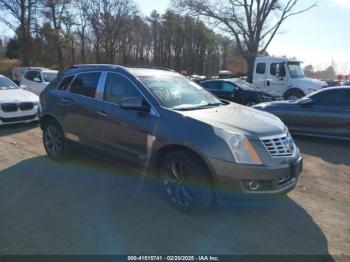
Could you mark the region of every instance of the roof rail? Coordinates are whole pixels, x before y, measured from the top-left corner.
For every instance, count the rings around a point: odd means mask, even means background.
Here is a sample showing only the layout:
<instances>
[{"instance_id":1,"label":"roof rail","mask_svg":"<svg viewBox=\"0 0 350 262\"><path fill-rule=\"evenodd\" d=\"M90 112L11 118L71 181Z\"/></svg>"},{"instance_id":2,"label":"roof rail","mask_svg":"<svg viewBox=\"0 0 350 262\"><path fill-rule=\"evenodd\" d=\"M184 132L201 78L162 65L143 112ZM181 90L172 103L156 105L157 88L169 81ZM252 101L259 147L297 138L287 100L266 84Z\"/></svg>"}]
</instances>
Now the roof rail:
<instances>
[{"instance_id":1,"label":"roof rail","mask_svg":"<svg viewBox=\"0 0 350 262\"><path fill-rule=\"evenodd\" d=\"M145 69L151 69L162 70L166 71L175 72L175 70L168 68L161 67L147 66L130 66L130 68L134 68Z\"/></svg>"},{"instance_id":2,"label":"roof rail","mask_svg":"<svg viewBox=\"0 0 350 262\"><path fill-rule=\"evenodd\" d=\"M73 65L68 68L71 69L86 68L91 67L121 67L121 66L113 64L75 64L77 65Z\"/></svg>"}]
</instances>

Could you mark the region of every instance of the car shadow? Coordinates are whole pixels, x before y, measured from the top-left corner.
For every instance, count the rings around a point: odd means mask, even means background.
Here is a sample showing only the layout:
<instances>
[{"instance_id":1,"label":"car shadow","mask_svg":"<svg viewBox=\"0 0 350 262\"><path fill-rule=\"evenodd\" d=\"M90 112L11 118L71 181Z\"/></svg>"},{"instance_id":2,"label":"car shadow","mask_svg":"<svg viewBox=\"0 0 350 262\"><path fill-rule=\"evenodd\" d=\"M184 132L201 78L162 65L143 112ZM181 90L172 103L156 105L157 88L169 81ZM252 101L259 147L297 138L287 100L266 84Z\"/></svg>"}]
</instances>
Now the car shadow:
<instances>
[{"instance_id":1,"label":"car shadow","mask_svg":"<svg viewBox=\"0 0 350 262\"><path fill-rule=\"evenodd\" d=\"M43 156L25 160L7 169L0 172L0 233L0 254L161 254L214 254L218 255L237 254L325 255L328 261L333 261L328 254L328 244L323 232L304 209L288 197L283 197L267 203L250 205L242 203L223 203L205 213L188 215L179 212L170 207L163 198L158 181L147 178L103 160L96 160L87 156L65 162L54 162Z\"/></svg>"},{"instance_id":2,"label":"car shadow","mask_svg":"<svg viewBox=\"0 0 350 262\"><path fill-rule=\"evenodd\" d=\"M350 145L350 141L345 141L329 139L312 137L302 136L295 136L295 141L302 153L314 156L320 158L325 161L335 164L339 164L350 165L349 149Z\"/></svg>"},{"instance_id":3,"label":"car shadow","mask_svg":"<svg viewBox=\"0 0 350 262\"><path fill-rule=\"evenodd\" d=\"M31 129L33 129L39 126L39 123L37 122L26 123L28 124L23 123L13 124L4 126L0 126L0 137L11 135L13 134L25 132Z\"/></svg>"}]
</instances>

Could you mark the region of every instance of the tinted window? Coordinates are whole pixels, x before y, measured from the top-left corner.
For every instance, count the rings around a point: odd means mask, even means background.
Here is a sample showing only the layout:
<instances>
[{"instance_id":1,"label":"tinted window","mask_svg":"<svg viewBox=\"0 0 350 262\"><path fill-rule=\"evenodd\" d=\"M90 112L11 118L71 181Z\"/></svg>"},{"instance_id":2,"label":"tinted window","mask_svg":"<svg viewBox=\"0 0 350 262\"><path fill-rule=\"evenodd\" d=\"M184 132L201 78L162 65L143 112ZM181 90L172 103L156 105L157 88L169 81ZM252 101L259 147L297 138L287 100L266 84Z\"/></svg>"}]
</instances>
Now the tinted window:
<instances>
[{"instance_id":1,"label":"tinted window","mask_svg":"<svg viewBox=\"0 0 350 262\"><path fill-rule=\"evenodd\" d=\"M109 73L107 77L105 86L104 95L104 100L105 100L112 103L119 104L120 104L120 101L126 98L131 97L138 97L141 99L143 99L142 95L139 92L131 82L126 78L122 76L117 74Z\"/></svg>"},{"instance_id":2,"label":"tinted window","mask_svg":"<svg viewBox=\"0 0 350 262\"><path fill-rule=\"evenodd\" d=\"M266 63L258 63L256 69L256 73L259 74L265 74L266 67Z\"/></svg>"},{"instance_id":3,"label":"tinted window","mask_svg":"<svg viewBox=\"0 0 350 262\"><path fill-rule=\"evenodd\" d=\"M41 74L39 71L29 71L25 73L25 77L27 80L34 81L35 77L36 78L41 81L42 81Z\"/></svg>"},{"instance_id":4,"label":"tinted window","mask_svg":"<svg viewBox=\"0 0 350 262\"><path fill-rule=\"evenodd\" d=\"M97 87L101 73L95 72L93 73L89 73L79 74L75 79L71 85L70 92L81 95L93 98L94 97L95 97Z\"/></svg>"},{"instance_id":5,"label":"tinted window","mask_svg":"<svg viewBox=\"0 0 350 262\"><path fill-rule=\"evenodd\" d=\"M270 74L276 76L281 77L285 77L286 75L286 70L284 64L285 63L272 63L270 67Z\"/></svg>"},{"instance_id":6,"label":"tinted window","mask_svg":"<svg viewBox=\"0 0 350 262\"><path fill-rule=\"evenodd\" d=\"M312 98L316 105L333 106L350 106L350 90L347 89L341 90L341 88L337 90L329 90L314 94L314 95L310 96L310 98Z\"/></svg>"},{"instance_id":7,"label":"tinted window","mask_svg":"<svg viewBox=\"0 0 350 262\"><path fill-rule=\"evenodd\" d=\"M221 90L226 91L232 92L234 89L238 89L237 88L234 84L226 82L223 82L221 88Z\"/></svg>"},{"instance_id":8,"label":"tinted window","mask_svg":"<svg viewBox=\"0 0 350 262\"><path fill-rule=\"evenodd\" d=\"M67 89L69 86L74 77L75 76L69 76L65 78L64 78L60 85L59 85L57 89L62 90L67 90Z\"/></svg>"},{"instance_id":9,"label":"tinted window","mask_svg":"<svg viewBox=\"0 0 350 262\"><path fill-rule=\"evenodd\" d=\"M200 84L205 88L210 89L217 90L221 89L221 82L219 81L208 81Z\"/></svg>"}]
</instances>

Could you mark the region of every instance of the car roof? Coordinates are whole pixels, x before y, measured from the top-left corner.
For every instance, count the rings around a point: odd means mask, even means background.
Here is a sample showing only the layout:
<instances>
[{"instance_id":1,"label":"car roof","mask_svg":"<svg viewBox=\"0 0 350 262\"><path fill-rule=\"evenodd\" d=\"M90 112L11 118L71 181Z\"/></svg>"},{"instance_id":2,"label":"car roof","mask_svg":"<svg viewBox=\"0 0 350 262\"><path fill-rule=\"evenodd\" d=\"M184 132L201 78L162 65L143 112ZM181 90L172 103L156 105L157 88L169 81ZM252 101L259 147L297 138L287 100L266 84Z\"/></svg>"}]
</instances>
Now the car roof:
<instances>
[{"instance_id":1,"label":"car roof","mask_svg":"<svg viewBox=\"0 0 350 262\"><path fill-rule=\"evenodd\" d=\"M82 64L80 65L74 65L72 66L68 69L64 71L63 75L75 74L79 73L90 72L94 70L104 71L113 70L118 71L127 72L134 75L138 77L141 76L163 75L168 74L173 74L177 73L170 69L163 68L141 67L126 67L118 65L112 64Z\"/></svg>"}]
</instances>

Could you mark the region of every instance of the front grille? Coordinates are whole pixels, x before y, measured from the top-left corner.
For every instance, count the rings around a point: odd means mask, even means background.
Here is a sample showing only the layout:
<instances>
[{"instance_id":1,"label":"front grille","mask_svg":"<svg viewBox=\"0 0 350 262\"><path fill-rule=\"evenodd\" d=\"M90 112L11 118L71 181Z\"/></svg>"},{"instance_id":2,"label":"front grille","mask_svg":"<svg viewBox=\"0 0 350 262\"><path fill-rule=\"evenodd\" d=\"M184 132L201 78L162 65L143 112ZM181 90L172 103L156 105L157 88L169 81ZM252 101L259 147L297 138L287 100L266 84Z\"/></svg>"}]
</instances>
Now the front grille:
<instances>
[{"instance_id":1,"label":"front grille","mask_svg":"<svg viewBox=\"0 0 350 262\"><path fill-rule=\"evenodd\" d=\"M6 103L8 104L3 104L1 105L1 109L5 112L14 112L18 111L18 105L15 103Z\"/></svg>"},{"instance_id":2,"label":"front grille","mask_svg":"<svg viewBox=\"0 0 350 262\"><path fill-rule=\"evenodd\" d=\"M0 118L0 120L4 123L12 123L26 121L36 119L34 118L38 115L34 114L36 115L25 116L21 117L5 118Z\"/></svg>"},{"instance_id":3,"label":"front grille","mask_svg":"<svg viewBox=\"0 0 350 262\"><path fill-rule=\"evenodd\" d=\"M34 104L30 102L24 102L26 103L21 103L19 106L20 110L24 111L31 110L34 108Z\"/></svg>"},{"instance_id":4,"label":"front grille","mask_svg":"<svg viewBox=\"0 0 350 262\"><path fill-rule=\"evenodd\" d=\"M293 139L288 135L286 134L278 136L272 137L261 138L261 140L272 157L281 157L292 156L294 152L294 144Z\"/></svg>"}]
</instances>

